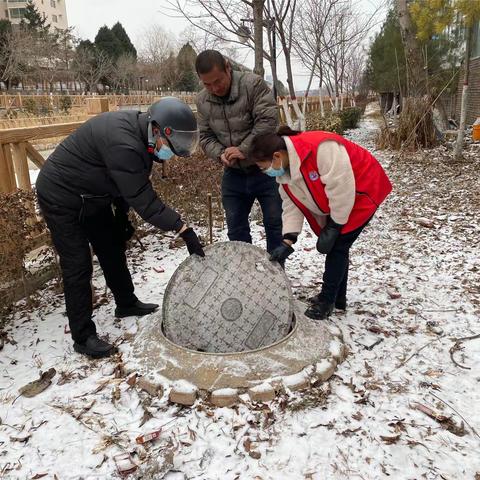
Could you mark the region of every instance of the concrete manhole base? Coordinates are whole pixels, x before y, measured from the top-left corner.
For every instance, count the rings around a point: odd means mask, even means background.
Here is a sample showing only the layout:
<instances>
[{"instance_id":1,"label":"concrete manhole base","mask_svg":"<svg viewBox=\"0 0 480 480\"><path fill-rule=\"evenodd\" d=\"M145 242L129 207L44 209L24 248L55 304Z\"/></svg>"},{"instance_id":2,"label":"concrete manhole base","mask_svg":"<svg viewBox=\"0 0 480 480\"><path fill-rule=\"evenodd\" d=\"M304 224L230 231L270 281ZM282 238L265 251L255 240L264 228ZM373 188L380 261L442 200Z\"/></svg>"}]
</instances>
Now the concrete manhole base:
<instances>
[{"instance_id":1,"label":"concrete manhole base","mask_svg":"<svg viewBox=\"0 0 480 480\"><path fill-rule=\"evenodd\" d=\"M286 337L274 344L257 350L224 354L199 352L175 345L162 334L162 319L161 312L148 317L148 323L139 333L134 342L134 356L136 360L138 373L155 378L161 377L169 390L170 401L184 405L192 405L198 397L206 398L216 406L229 406L238 403L240 394L248 394L251 400L263 402L273 400L278 392L287 389L294 391L308 388L313 381L326 380L333 374L338 363L344 360L347 352L340 330L335 327L328 328L324 323L311 320L303 315L306 306L300 302L295 302L294 307L296 322L294 328Z\"/></svg>"}]
</instances>

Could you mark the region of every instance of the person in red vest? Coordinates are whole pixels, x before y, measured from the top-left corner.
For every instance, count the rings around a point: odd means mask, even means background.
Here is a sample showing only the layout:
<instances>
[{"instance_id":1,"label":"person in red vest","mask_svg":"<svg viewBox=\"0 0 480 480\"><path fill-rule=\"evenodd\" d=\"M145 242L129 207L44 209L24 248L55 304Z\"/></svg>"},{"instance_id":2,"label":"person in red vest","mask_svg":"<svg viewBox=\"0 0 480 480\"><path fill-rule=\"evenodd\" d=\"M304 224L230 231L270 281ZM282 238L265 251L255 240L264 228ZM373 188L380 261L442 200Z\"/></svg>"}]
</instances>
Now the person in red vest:
<instances>
[{"instance_id":1,"label":"person in red vest","mask_svg":"<svg viewBox=\"0 0 480 480\"><path fill-rule=\"evenodd\" d=\"M249 162L255 163L265 174L276 177L283 203L282 227L283 243L271 253L271 260L282 262L295 251L291 246L296 242L305 218L317 236L316 249L326 256L322 288L319 294L311 298L311 304L304 314L313 319L325 319L332 313L334 307L345 311L350 248L392 189L392 185L380 164L367 150L337 134L321 131L298 132L281 126L276 134L257 135L253 140L249 154Z\"/></svg>"}]
</instances>

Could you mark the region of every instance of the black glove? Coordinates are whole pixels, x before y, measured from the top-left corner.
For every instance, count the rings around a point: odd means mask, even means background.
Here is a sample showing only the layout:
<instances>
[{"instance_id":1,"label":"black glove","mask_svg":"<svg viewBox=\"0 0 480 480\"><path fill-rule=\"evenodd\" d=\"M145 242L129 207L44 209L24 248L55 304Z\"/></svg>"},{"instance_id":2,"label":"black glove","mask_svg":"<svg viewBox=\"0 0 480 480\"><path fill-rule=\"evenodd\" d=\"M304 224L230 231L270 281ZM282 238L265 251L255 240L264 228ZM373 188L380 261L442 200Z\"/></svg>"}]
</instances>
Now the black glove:
<instances>
[{"instance_id":1,"label":"black glove","mask_svg":"<svg viewBox=\"0 0 480 480\"><path fill-rule=\"evenodd\" d=\"M284 262L288 256L290 256L293 252L294 254L294 250L291 246L284 242L282 242L282 244L274 249L271 253L270 257L270 261L276 261L280 263Z\"/></svg>"},{"instance_id":2,"label":"black glove","mask_svg":"<svg viewBox=\"0 0 480 480\"><path fill-rule=\"evenodd\" d=\"M187 249L190 255L196 254L201 257L206 257L202 246L196 234L193 229L189 227L183 232L179 235L184 241L186 243Z\"/></svg>"},{"instance_id":3,"label":"black glove","mask_svg":"<svg viewBox=\"0 0 480 480\"><path fill-rule=\"evenodd\" d=\"M316 247L318 251L323 254L327 254L331 252L337 239L341 232L343 225L337 224L329 217L325 226L322 230L317 240Z\"/></svg>"},{"instance_id":4,"label":"black glove","mask_svg":"<svg viewBox=\"0 0 480 480\"><path fill-rule=\"evenodd\" d=\"M129 206L122 198L118 198L113 201L114 209L114 219L116 228L119 234L120 238L126 242L130 240L134 236L135 229L129 219L128 214Z\"/></svg>"}]
</instances>

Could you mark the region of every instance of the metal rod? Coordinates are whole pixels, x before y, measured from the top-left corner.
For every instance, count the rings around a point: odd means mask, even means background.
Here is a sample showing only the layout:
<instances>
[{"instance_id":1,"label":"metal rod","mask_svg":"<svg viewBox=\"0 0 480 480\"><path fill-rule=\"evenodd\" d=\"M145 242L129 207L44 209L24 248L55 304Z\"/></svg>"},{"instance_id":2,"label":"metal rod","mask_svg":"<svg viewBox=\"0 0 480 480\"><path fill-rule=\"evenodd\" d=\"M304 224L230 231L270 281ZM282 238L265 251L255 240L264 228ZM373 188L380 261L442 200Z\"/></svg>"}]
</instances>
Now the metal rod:
<instances>
[{"instance_id":1,"label":"metal rod","mask_svg":"<svg viewBox=\"0 0 480 480\"><path fill-rule=\"evenodd\" d=\"M207 196L208 212L209 233L209 243L213 245L213 226L212 205L212 194L208 192Z\"/></svg>"}]
</instances>

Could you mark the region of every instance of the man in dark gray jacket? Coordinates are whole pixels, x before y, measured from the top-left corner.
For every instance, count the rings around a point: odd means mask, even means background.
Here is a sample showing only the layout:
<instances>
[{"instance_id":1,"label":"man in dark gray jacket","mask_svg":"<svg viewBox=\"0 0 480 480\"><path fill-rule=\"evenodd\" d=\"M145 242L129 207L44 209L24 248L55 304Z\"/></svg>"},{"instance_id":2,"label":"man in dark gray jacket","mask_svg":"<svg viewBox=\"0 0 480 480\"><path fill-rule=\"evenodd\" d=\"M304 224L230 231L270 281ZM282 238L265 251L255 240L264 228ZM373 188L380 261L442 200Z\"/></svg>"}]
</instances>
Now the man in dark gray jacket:
<instances>
[{"instance_id":1,"label":"man in dark gray jacket","mask_svg":"<svg viewBox=\"0 0 480 480\"><path fill-rule=\"evenodd\" d=\"M197 96L197 115L200 133L200 143L207 157L222 163L225 169L222 181L222 200L226 215L229 239L251 243L250 227L248 218L254 201L258 199L262 210L267 242L267 250L271 252L282 243L282 203L278 191L278 185L275 179L263 174L256 166L245 167L244 163L252 140L255 135L275 132L278 126L278 109L271 90L262 78L252 73L234 71L219 51L207 50L200 53L196 60L196 70L205 87Z\"/></svg>"},{"instance_id":2,"label":"man in dark gray jacket","mask_svg":"<svg viewBox=\"0 0 480 480\"><path fill-rule=\"evenodd\" d=\"M154 161L164 161L176 154L180 156L189 156L198 145L198 133L196 120L189 106L177 99L170 96L152 105L147 113L132 111L109 112L90 119L62 142L49 157L41 171L36 183L39 204L51 234L53 243L59 255L63 279L66 308L75 351L95 358L108 356L117 351L112 345L98 338L92 316L92 293L91 286L92 266L90 244L98 259L107 283L115 298L117 317L148 314L154 311L159 305L141 303L135 295L125 256L126 242L134 232L126 214L131 206L144 220L165 231L176 231L186 243L189 253L204 256L202 247L194 231L186 226L178 213L163 203L156 194L149 179Z\"/></svg>"}]
</instances>

